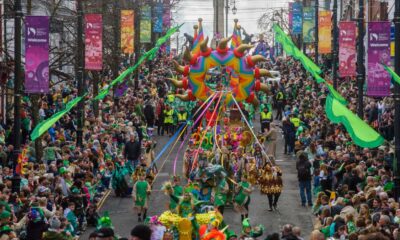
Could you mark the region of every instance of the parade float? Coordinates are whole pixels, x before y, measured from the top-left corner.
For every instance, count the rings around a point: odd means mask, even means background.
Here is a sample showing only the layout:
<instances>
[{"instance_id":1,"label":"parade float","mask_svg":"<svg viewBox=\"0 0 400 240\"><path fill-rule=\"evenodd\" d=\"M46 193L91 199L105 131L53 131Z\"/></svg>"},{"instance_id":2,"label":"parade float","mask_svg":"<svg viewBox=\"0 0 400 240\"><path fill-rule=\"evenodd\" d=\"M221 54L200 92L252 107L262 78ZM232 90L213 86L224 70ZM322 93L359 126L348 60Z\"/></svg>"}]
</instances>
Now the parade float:
<instances>
[{"instance_id":1,"label":"parade float","mask_svg":"<svg viewBox=\"0 0 400 240\"><path fill-rule=\"evenodd\" d=\"M241 44L240 27L236 19L232 37L221 39L215 50L208 46L208 37L204 37L202 32L201 19L199 19L199 27L195 27L195 33L193 47L185 49L181 63L173 59L175 70L182 78L168 78L181 94L174 95L184 102L197 102L198 108L191 116L186 124L181 126L177 133L175 145L181 139L173 165L173 180L163 183L163 189L170 198L169 210L161 214L157 219L161 224L173 232L176 239L230 239L233 235L232 231L226 225L218 208L219 202L232 206L236 196L234 191L243 175L247 175L252 185L256 185L258 181L258 169L264 166L266 162L270 161L264 150L263 139L254 132L251 121L254 117L254 111L260 104L259 98L260 93L269 94L269 86L261 81L265 78L273 78L280 76L278 72L258 68L257 64L266 60L262 55L251 56L248 51L254 47L248 44ZM248 219L243 219L243 234L254 237L262 235L263 226L251 227ZM180 171L176 168L178 159L183 157L182 178L189 182L185 187L180 187ZM226 186L227 191L223 194L215 189L221 186ZM230 48L227 44L231 41Z\"/></svg>"}]
</instances>

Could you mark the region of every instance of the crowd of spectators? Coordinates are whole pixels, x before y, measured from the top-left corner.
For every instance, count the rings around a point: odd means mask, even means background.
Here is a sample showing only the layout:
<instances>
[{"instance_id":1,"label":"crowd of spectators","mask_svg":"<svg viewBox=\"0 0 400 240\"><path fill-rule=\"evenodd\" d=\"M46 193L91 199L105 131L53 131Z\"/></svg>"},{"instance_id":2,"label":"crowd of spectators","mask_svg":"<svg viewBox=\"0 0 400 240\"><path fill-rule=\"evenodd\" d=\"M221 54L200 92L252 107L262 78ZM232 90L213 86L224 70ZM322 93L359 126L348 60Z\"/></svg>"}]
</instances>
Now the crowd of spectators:
<instances>
[{"instance_id":1,"label":"crowd of spectators","mask_svg":"<svg viewBox=\"0 0 400 240\"><path fill-rule=\"evenodd\" d=\"M317 84L313 78L302 68L301 63L289 57L277 62L275 68L281 72L282 78L280 85L275 91L282 90L285 94L285 102L283 124L283 130L285 141L289 149L288 154L293 154L297 159L297 165L301 205L305 207L307 203L315 217L314 230L309 237L313 239L398 239L399 220L400 214L399 204L394 198L393 168L394 156L394 148L392 144L394 128L394 106L391 97L377 99L364 97L364 121L374 128L386 139L385 144L375 149L360 148L354 144L343 126L331 123L327 117L324 109L326 97L330 93L324 84ZM357 95L357 89L356 82L348 79L339 79L338 92L348 100L348 108L356 113ZM324 74L327 81L331 80L329 74ZM295 118L300 120L300 125L296 126ZM330 69L324 69L324 73L329 73Z\"/></svg>"},{"instance_id":2,"label":"crowd of spectators","mask_svg":"<svg viewBox=\"0 0 400 240\"><path fill-rule=\"evenodd\" d=\"M128 164L134 166L139 164L149 166L155 154L150 154L155 145L152 135L153 125L159 125L162 130L165 105L163 99L170 90L164 78L170 76L169 57L161 54L151 63L140 67L138 81L138 88L134 90L133 74L123 85L119 95L110 94L98 103L98 113L93 104L85 104L85 118L83 130L83 146L76 146L77 120L77 108L73 109L50 128L40 139L41 147L37 148L34 142L30 141L29 136L33 128L32 102L30 96L24 97L21 114L22 124L22 146L20 158L24 159L20 166L20 187L13 186L13 178L16 164L13 153L13 118L10 113L0 127L0 239L24 239L29 240L52 239L76 239L88 225L96 226L99 215L97 211L99 203L111 188L114 168ZM42 94L39 98L39 115L40 121L47 119L57 112L65 108L66 103L78 95L73 81L62 83L53 87L48 94ZM101 72L100 90L112 80L112 72L108 69ZM86 79L87 99L93 98L92 78ZM121 73L126 66L120 65Z\"/></svg>"}]
</instances>

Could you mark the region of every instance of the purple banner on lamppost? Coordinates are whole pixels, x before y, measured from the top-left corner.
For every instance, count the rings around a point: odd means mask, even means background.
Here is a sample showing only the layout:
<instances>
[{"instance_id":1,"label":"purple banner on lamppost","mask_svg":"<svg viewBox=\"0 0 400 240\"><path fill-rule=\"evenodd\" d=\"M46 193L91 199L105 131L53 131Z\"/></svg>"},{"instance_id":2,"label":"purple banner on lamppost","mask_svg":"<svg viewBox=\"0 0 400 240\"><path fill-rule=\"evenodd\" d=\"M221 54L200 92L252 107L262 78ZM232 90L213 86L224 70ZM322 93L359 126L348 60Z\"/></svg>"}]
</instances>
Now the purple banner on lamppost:
<instances>
[{"instance_id":1,"label":"purple banner on lamppost","mask_svg":"<svg viewBox=\"0 0 400 240\"><path fill-rule=\"evenodd\" d=\"M339 23L339 28L340 32L339 37L339 73L341 77L349 77L356 76L356 33L357 29L356 22L352 21L344 22L343 21Z\"/></svg>"},{"instance_id":2,"label":"purple banner on lamppost","mask_svg":"<svg viewBox=\"0 0 400 240\"><path fill-rule=\"evenodd\" d=\"M390 66L390 22L368 22L368 72L367 95L370 96L390 96L390 76L388 72L384 69L383 64Z\"/></svg>"},{"instance_id":3,"label":"purple banner on lamppost","mask_svg":"<svg viewBox=\"0 0 400 240\"><path fill-rule=\"evenodd\" d=\"M27 16L25 23L25 93L48 93L49 89L49 16Z\"/></svg>"}]
</instances>

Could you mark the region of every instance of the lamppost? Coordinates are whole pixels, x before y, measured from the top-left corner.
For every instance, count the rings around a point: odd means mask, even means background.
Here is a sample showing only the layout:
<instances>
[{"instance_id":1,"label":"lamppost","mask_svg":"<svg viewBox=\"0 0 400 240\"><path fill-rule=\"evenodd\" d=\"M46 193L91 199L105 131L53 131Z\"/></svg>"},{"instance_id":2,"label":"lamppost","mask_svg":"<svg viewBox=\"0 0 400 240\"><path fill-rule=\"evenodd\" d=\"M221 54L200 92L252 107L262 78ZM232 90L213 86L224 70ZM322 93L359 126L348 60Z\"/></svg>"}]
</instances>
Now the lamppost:
<instances>
[{"instance_id":1,"label":"lamppost","mask_svg":"<svg viewBox=\"0 0 400 240\"><path fill-rule=\"evenodd\" d=\"M359 4L358 25L358 35L357 44L358 48L357 55L357 76L358 90L357 111L358 116L362 119L363 119L363 88L365 75L364 58L364 4L364 0L359 0Z\"/></svg>"},{"instance_id":2,"label":"lamppost","mask_svg":"<svg viewBox=\"0 0 400 240\"><path fill-rule=\"evenodd\" d=\"M78 91L78 96L82 97L84 93L83 72L84 47L83 36L83 11L82 0L77 0L77 42L76 71L76 76ZM84 106L84 100L82 100L78 103L77 118L77 138L76 143L79 147L83 146L83 128Z\"/></svg>"},{"instance_id":3,"label":"lamppost","mask_svg":"<svg viewBox=\"0 0 400 240\"><path fill-rule=\"evenodd\" d=\"M233 1L233 6L232 11L233 15L236 15L237 11L236 4L236 0Z\"/></svg>"},{"instance_id":4,"label":"lamppost","mask_svg":"<svg viewBox=\"0 0 400 240\"><path fill-rule=\"evenodd\" d=\"M394 126L395 130L395 160L396 166L394 166L395 171L394 173L395 195L395 200L399 202L400 194L400 160L399 162L400 154L400 86L398 83L394 83L394 89L395 111L395 122ZM395 33L395 59L394 68L397 74L400 75L400 0L395 0L395 11L394 15Z\"/></svg>"},{"instance_id":5,"label":"lamppost","mask_svg":"<svg viewBox=\"0 0 400 240\"><path fill-rule=\"evenodd\" d=\"M119 49L120 45L120 37L119 39L120 33L120 21L119 23L120 17L120 10L119 1L115 0L113 6L114 15L113 18L114 22L113 23L113 41L115 42L113 50L113 61L111 67L113 78L114 79L118 77L119 67L120 57L120 53ZM116 95L116 91L117 87L115 84L113 91L113 98L115 105L118 110L119 107L119 99ZM137 13L136 11L135 14Z\"/></svg>"},{"instance_id":6,"label":"lamppost","mask_svg":"<svg viewBox=\"0 0 400 240\"><path fill-rule=\"evenodd\" d=\"M15 16L14 47L15 52L14 81L14 126L13 131L14 139L13 162L13 168L12 191L15 192L19 192L20 184L20 177L16 172L16 168L21 146L21 99L22 93L21 89L22 81L21 67L22 69L21 60L21 23L23 14L22 11L21 0L16 0L14 6L15 12Z\"/></svg>"},{"instance_id":7,"label":"lamppost","mask_svg":"<svg viewBox=\"0 0 400 240\"><path fill-rule=\"evenodd\" d=\"M315 0L315 33L315 62L318 66L318 60L319 56L318 52L318 48L319 34L318 30L319 24L319 0Z\"/></svg>"},{"instance_id":8,"label":"lamppost","mask_svg":"<svg viewBox=\"0 0 400 240\"><path fill-rule=\"evenodd\" d=\"M226 30L225 33L225 37L228 37L228 22L229 8L230 8L229 5L229 0L226 0L225 12L226 16L226 24L225 22L226 28L225 26Z\"/></svg>"},{"instance_id":9,"label":"lamppost","mask_svg":"<svg viewBox=\"0 0 400 240\"><path fill-rule=\"evenodd\" d=\"M337 0L334 0L333 7L333 43L332 66L332 75L333 85L334 89L337 89L337 81L338 73L337 75L338 67L338 32L337 17L337 13L338 5Z\"/></svg>"}]
</instances>

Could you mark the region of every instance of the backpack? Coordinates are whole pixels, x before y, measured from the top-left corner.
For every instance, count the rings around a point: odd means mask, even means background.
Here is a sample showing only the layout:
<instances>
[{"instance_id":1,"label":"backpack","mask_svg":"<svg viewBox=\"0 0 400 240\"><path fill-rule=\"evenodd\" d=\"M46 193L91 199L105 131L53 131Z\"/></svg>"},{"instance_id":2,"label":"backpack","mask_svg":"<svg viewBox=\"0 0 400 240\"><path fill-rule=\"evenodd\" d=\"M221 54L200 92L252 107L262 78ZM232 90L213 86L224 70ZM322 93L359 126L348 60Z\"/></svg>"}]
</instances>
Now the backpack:
<instances>
[{"instance_id":1,"label":"backpack","mask_svg":"<svg viewBox=\"0 0 400 240\"><path fill-rule=\"evenodd\" d=\"M301 181L310 180L311 178L310 164L304 163L303 164L299 164L297 169L298 171L298 179Z\"/></svg>"}]
</instances>

